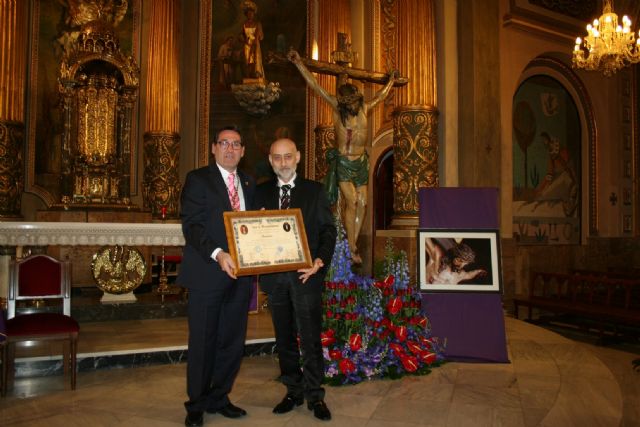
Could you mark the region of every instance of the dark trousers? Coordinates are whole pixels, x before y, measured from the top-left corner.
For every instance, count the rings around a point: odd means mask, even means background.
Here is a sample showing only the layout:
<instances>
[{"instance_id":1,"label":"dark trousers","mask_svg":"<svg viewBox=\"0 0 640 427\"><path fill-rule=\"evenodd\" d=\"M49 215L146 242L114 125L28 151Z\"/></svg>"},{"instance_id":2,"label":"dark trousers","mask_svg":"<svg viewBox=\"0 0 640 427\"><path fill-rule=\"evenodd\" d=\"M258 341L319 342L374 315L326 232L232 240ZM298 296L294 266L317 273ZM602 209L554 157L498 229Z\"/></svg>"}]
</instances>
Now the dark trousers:
<instances>
[{"instance_id":1,"label":"dark trousers","mask_svg":"<svg viewBox=\"0 0 640 427\"><path fill-rule=\"evenodd\" d=\"M251 293L251 282L246 280L233 281L229 280L224 283L212 284L211 289L203 290L190 289L188 304L189 342L187 360L187 393L190 400L184 403L187 411L219 410L229 403L228 395L239 370L244 351L249 301Z\"/></svg>"},{"instance_id":2,"label":"dark trousers","mask_svg":"<svg viewBox=\"0 0 640 427\"><path fill-rule=\"evenodd\" d=\"M324 363L320 337L322 322L322 288L319 284L301 283L297 278L298 273L281 275L268 294L276 337L276 344L281 372L281 381L287 386L287 393L297 396L304 396L309 402L324 399L324 390L321 386L324 376ZM302 368L300 364L300 353L297 339L298 333L300 338L300 347L302 351Z\"/></svg>"}]
</instances>

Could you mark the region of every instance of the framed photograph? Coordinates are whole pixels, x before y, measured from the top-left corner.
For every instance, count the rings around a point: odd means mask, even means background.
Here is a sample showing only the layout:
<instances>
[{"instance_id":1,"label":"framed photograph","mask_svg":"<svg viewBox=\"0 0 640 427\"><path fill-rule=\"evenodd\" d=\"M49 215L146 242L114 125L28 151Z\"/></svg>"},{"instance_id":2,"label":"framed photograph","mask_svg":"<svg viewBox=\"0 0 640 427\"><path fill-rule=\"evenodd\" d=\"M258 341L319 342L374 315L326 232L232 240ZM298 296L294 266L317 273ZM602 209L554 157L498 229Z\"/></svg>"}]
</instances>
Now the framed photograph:
<instances>
[{"instance_id":1,"label":"framed photograph","mask_svg":"<svg viewBox=\"0 0 640 427\"><path fill-rule=\"evenodd\" d=\"M240 276L290 271L312 267L312 262L301 210L297 209L224 212L224 220L230 253L237 267L235 274Z\"/></svg>"},{"instance_id":2,"label":"framed photograph","mask_svg":"<svg viewBox=\"0 0 640 427\"><path fill-rule=\"evenodd\" d=\"M502 292L498 230L471 230L419 229L417 246L418 252L418 270L417 274L421 291L428 292L477 292L498 293Z\"/></svg>"}]
</instances>

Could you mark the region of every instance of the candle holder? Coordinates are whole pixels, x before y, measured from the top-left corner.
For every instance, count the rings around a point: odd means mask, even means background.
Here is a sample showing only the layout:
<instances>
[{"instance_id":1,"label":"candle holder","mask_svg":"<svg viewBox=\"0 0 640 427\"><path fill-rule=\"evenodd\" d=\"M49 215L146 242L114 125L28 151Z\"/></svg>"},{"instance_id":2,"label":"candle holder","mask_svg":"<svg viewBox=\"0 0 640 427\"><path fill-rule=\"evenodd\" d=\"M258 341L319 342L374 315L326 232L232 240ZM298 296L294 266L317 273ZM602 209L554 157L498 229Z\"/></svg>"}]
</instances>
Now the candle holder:
<instances>
[{"instance_id":1,"label":"candle holder","mask_svg":"<svg viewBox=\"0 0 640 427\"><path fill-rule=\"evenodd\" d=\"M161 296L161 303L164 305L165 295L180 293L173 287L168 285L168 278L166 268L166 250L164 244L161 248L160 265L159 280L159 284L155 291ZM167 210L166 206L161 206L161 219L163 224L165 223Z\"/></svg>"}]
</instances>

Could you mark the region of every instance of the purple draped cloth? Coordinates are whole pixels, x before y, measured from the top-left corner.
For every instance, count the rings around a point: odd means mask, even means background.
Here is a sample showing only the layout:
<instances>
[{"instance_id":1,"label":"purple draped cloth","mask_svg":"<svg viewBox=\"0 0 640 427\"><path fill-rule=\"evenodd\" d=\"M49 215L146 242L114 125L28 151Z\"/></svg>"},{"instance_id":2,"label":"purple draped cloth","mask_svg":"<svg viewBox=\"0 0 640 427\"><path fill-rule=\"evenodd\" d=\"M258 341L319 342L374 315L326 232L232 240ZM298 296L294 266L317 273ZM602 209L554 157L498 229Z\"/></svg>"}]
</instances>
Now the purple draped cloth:
<instances>
[{"instance_id":1,"label":"purple draped cloth","mask_svg":"<svg viewBox=\"0 0 640 427\"><path fill-rule=\"evenodd\" d=\"M431 323L432 335L448 342L444 354L450 360L464 361L508 363L506 340L501 294L461 293L422 293L422 302ZM421 228L478 229L498 229L498 190L494 188L422 188L419 192L419 224Z\"/></svg>"}]
</instances>

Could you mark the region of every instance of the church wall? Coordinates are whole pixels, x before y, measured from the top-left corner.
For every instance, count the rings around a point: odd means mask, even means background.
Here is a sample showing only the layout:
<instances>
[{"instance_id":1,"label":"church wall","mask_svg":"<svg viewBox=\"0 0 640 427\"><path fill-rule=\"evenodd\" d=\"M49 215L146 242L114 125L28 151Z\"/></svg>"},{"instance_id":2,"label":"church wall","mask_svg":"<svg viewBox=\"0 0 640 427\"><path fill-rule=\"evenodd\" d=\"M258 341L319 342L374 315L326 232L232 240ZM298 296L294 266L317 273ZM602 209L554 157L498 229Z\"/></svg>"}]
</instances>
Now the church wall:
<instances>
[{"instance_id":1,"label":"church wall","mask_svg":"<svg viewBox=\"0 0 640 427\"><path fill-rule=\"evenodd\" d=\"M584 86L592 106L596 132L596 144L597 168L595 177L597 228L597 233L589 233L589 160L589 147L583 142L582 148L582 237L580 245L559 245L527 246L517 244L512 237L512 190L513 185L512 170L512 100L528 64L540 55L548 55L560 59L570 67L574 36L561 36L553 28L554 34L550 34L541 23L537 28L524 29L506 22L513 2L502 0L500 4L500 100L501 142L502 148L500 165L503 172L500 179L501 197L500 205L503 254L503 272L506 285L505 300L515 293L526 293L529 271L553 271L566 272L576 269L600 270L637 268L640 264L637 254L639 242L630 235L623 233L620 201L612 203L609 197L614 193L621 198L620 186L622 157L621 142L623 138L620 129L624 119L621 104L621 79L629 79L630 69L623 70L610 79L595 72L576 71L579 80ZM510 252L511 258L505 258Z\"/></svg>"}]
</instances>

